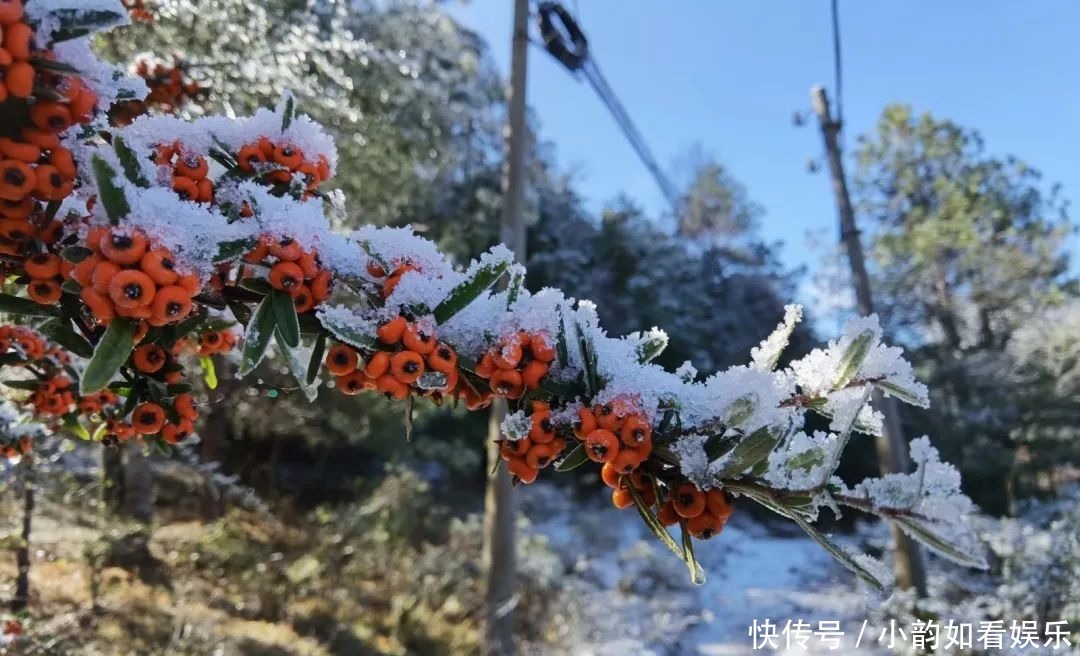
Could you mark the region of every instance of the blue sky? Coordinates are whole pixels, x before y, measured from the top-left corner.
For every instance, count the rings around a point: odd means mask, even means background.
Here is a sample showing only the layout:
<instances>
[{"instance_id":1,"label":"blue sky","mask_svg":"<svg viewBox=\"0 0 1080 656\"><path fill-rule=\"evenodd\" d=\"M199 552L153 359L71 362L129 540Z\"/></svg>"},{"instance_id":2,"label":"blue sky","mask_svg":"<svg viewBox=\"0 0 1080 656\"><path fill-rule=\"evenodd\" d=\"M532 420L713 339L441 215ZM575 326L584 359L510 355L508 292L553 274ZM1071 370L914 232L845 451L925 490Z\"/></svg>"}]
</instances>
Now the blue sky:
<instances>
[{"instance_id":1,"label":"blue sky","mask_svg":"<svg viewBox=\"0 0 1080 656\"><path fill-rule=\"evenodd\" d=\"M766 240L782 240L788 263L814 265L818 251L808 252L807 234L821 241L836 240L836 214L826 173L807 174L807 159L821 155L821 139L815 123L793 128L792 113L809 110L809 88L815 84L833 85L828 0L682 0L659 3L642 0L577 0L577 11L596 60L662 164L672 168L695 142L722 161L766 210L761 229ZM1012 1L998 0L901 1L841 0L846 141L872 128L884 104L898 100L981 131L990 153L1018 155L1042 171L1046 181L1061 182L1066 199L1080 200L1080 4L1069 0ZM573 78L544 52L530 47L528 102L541 122L541 137L555 144L561 166L576 173L578 187L594 210L623 191L654 212L664 208L662 195L588 85ZM453 16L487 38L499 69L508 74L512 0L473 0L448 5ZM574 12L575 0L563 1Z\"/></svg>"}]
</instances>

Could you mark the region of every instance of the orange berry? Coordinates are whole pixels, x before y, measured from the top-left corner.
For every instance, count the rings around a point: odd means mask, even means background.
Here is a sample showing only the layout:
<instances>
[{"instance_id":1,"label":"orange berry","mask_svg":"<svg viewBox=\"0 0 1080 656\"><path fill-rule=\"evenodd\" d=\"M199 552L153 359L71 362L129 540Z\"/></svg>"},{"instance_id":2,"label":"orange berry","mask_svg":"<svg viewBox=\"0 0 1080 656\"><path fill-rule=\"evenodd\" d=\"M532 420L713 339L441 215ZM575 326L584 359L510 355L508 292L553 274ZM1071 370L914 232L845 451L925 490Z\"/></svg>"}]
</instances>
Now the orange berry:
<instances>
[{"instance_id":1,"label":"orange berry","mask_svg":"<svg viewBox=\"0 0 1080 656\"><path fill-rule=\"evenodd\" d=\"M522 381L521 374L515 370L509 369L497 369L492 375L489 382L491 390L497 395L512 399L520 398L524 390L524 385Z\"/></svg>"},{"instance_id":2,"label":"orange berry","mask_svg":"<svg viewBox=\"0 0 1080 656\"><path fill-rule=\"evenodd\" d=\"M343 376L351 373L356 370L359 360L359 356L354 348L345 344L337 344L328 351L325 362L331 374L337 376Z\"/></svg>"},{"instance_id":3,"label":"orange berry","mask_svg":"<svg viewBox=\"0 0 1080 656\"><path fill-rule=\"evenodd\" d=\"M398 316L379 327L376 334L379 341L386 344L395 344L401 341L408 323L403 317Z\"/></svg>"},{"instance_id":4,"label":"orange berry","mask_svg":"<svg viewBox=\"0 0 1080 656\"><path fill-rule=\"evenodd\" d=\"M397 400L403 400L409 396L409 387L391 374L385 374L376 380L376 389Z\"/></svg>"},{"instance_id":5,"label":"orange berry","mask_svg":"<svg viewBox=\"0 0 1080 656\"><path fill-rule=\"evenodd\" d=\"M164 410L158 404L151 402L145 402L136 407L132 414L132 418L131 422L136 431L145 435L155 434L161 431L165 424L166 418Z\"/></svg>"},{"instance_id":6,"label":"orange berry","mask_svg":"<svg viewBox=\"0 0 1080 656\"><path fill-rule=\"evenodd\" d=\"M597 429L588 434L584 441L586 454L590 459L596 462L605 463L610 462L618 456L619 452L619 445L618 438L611 431L603 429Z\"/></svg>"},{"instance_id":7,"label":"orange berry","mask_svg":"<svg viewBox=\"0 0 1080 656\"><path fill-rule=\"evenodd\" d=\"M302 253L299 243L295 239L288 237L270 241L269 246L269 254L284 261L294 262L298 260ZM305 276L301 275L301 279Z\"/></svg>"},{"instance_id":8,"label":"orange berry","mask_svg":"<svg viewBox=\"0 0 1080 656\"><path fill-rule=\"evenodd\" d=\"M678 523L680 518L674 507L672 502L669 498L660 508L656 516L663 526L671 526Z\"/></svg>"},{"instance_id":9,"label":"orange berry","mask_svg":"<svg viewBox=\"0 0 1080 656\"><path fill-rule=\"evenodd\" d=\"M161 248L156 248L145 252L140 261L140 268L158 285L171 285L177 282L179 276L175 269L175 262L168 250Z\"/></svg>"},{"instance_id":10,"label":"orange berry","mask_svg":"<svg viewBox=\"0 0 1080 656\"><path fill-rule=\"evenodd\" d=\"M539 469L528 464L524 458L512 458L507 463L507 469L516 479L525 484L530 484L535 481L539 473Z\"/></svg>"},{"instance_id":11,"label":"orange berry","mask_svg":"<svg viewBox=\"0 0 1080 656\"><path fill-rule=\"evenodd\" d=\"M709 513L721 520L726 521L731 515L733 508L727 493L721 488L716 488L709 490L706 494L706 506Z\"/></svg>"},{"instance_id":12,"label":"orange berry","mask_svg":"<svg viewBox=\"0 0 1080 656\"><path fill-rule=\"evenodd\" d=\"M301 285L290 292L294 306L298 314L309 311L315 307L316 302L308 285Z\"/></svg>"},{"instance_id":13,"label":"orange berry","mask_svg":"<svg viewBox=\"0 0 1080 656\"><path fill-rule=\"evenodd\" d=\"M687 521L686 527L688 531L693 537L706 540L716 536L722 531L724 522L718 518L707 512L703 512Z\"/></svg>"},{"instance_id":14,"label":"orange berry","mask_svg":"<svg viewBox=\"0 0 1080 656\"><path fill-rule=\"evenodd\" d=\"M196 181L189 178L177 175L173 178L172 187L174 191L178 194L181 200L188 201L197 201L199 197L199 190Z\"/></svg>"},{"instance_id":15,"label":"orange berry","mask_svg":"<svg viewBox=\"0 0 1080 656\"><path fill-rule=\"evenodd\" d=\"M647 422L640 418L635 416L631 416L624 421L619 432L621 440L626 446L635 447L643 443L647 440L651 439L651 427Z\"/></svg>"},{"instance_id":16,"label":"orange berry","mask_svg":"<svg viewBox=\"0 0 1080 656\"><path fill-rule=\"evenodd\" d=\"M402 351L392 355L390 369L393 376L399 381L406 384L410 384L418 380L425 370L424 358L418 353L411 351Z\"/></svg>"},{"instance_id":17,"label":"orange berry","mask_svg":"<svg viewBox=\"0 0 1080 656\"><path fill-rule=\"evenodd\" d=\"M612 495L612 501L615 506L620 509L627 509L635 504L632 492L628 489L624 488L613 490Z\"/></svg>"},{"instance_id":18,"label":"orange berry","mask_svg":"<svg viewBox=\"0 0 1080 656\"><path fill-rule=\"evenodd\" d=\"M99 323L106 324L110 322L114 316L115 312L113 305L108 296L97 293L90 286L85 286L80 292L80 297Z\"/></svg>"},{"instance_id":19,"label":"orange berry","mask_svg":"<svg viewBox=\"0 0 1080 656\"><path fill-rule=\"evenodd\" d=\"M522 372L522 379L525 385L530 389L535 389L539 388L542 380L548 373L549 367L547 364L539 360L533 360L526 365Z\"/></svg>"},{"instance_id":20,"label":"orange berry","mask_svg":"<svg viewBox=\"0 0 1080 656\"><path fill-rule=\"evenodd\" d=\"M101 253L110 260L121 265L133 265L139 262L147 250L147 240L140 232L131 232L130 234L112 233L103 237L99 243Z\"/></svg>"},{"instance_id":21,"label":"orange berry","mask_svg":"<svg viewBox=\"0 0 1080 656\"><path fill-rule=\"evenodd\" d=\"M198 418L199 413L194 403L194 397L189 393L185 393L176 396L174 400L174 408L180 416L193 421Z\"/></svg>"},{"instance_id":22,"label":"orange berry","mask_svg":"<svg viewBox=\"0 0 1080 656\"><path fill-rule=\"evenodd\" d=\"M706 501L705 494L699 489L691 483L684 483L676 488L672 494L671 499L675 510L681 517L689 519L699 516L704 512L706 505Z\"/></svg>"},{"instance_id":23,"label":"orange berry","mask_svg":"<svg viewBox=\"0 0 1080 656\"><path fill-rule=\"evenodd\" d=\"M402 343L405 348L421 355L425 355L432 352L435 349L436 341L433 336L425 332L416 323L411 323L406 326L402 336Z\"/></svg>"},{"instance_id":24,"label":"orange berry","mask_svg":"<svg viewBox=\"0 0 1080 656\"><path fill-rule=\"evenodd\" d=\"M56 133L62 132L71 126L72 120L70 110L62 103L51 101L37 101L30 107L30 119L37 128Z\"/></svg>"},{"instance_id":25,"label":"orange berry","mask_svg":"<svg viewBox=\"0 0 1080 656\"><path fill-rule=\"evenodd\" d=\"M168 323L181 320L189 314L192 307L191 293L183 287L176 285L160 287L153 300L152 309L154 319L160 322Z\"/></svg>"},{"instance_id":26,"label":"orange berry","mask_svg":"<svg viewBox=\"0 0 1080 656\"><path fill-rule=\"evenodd\" d=\"M622 479L622 475L614 465L610 462L604 464L601 469L601 478L605 485L613 489L618 489L623 486Z\"/></svg>"},{"instance_id":27,"label":"orange berry","mask_svg":"<svg viewBox=\"0 0 1080 656\"><path fill-rule=\"evenodd\" d=\"M378 379L390 371L391 358L390 354L384 351L376 351L369 360L365 367L364 372L367 376L373 379Z\"/></svg>"},{"instance_id":28,"label":"orange berry","mask_svg":"<svg viewBox=\"0 0 1080 656\"><path fill-rule=\"evenodd\" d=\"M550 444L534 444L528 451L525 456L526 463L531 467L542 469L548 465L553 460L556 453Z\"/></svg>"},{"instance_id":29,"label":"orange berry","mask_svg":"<svg viewBox=\"0 0 1080 656\"><path fill-rule=\"evenodd\" d=\"M100 294L108 294L111 281L122 270L120 266L108 260L101 260L94 268L93 273L91 278L94 291Z\"/></svg>"},{"instance_id":30,"label":"orange berry","mask_svg":"<svg viewBox=\"0 0 1080 656\"><path fill-rule=\"evenodd\" d=\"M279 290L290 291L297 288L303 284L303 273L299 266L293 262L283 261L274 265L270 271L269 276L269 281L272 287Z\"/></svg>"},{"instance_id":31,"label":"orange berry","mask_svg":"<svg viewBox=\"0 0 1080 656\"><path fill-rule=\"evenodd\" d=\"M578 409L578 422L574 427L574 434L580 439L584 439L598 427L595 416L590 409L583 407Z\"/></svg>"},{"instance_id":32,"label":"orange berry","mask_svg":"<svg viewBox=\"0 0 1080 656\"><path fill-rule=\"evenodd\" d=\"M534 412L531 416L532 425L529 436L536 443L548 443L553 441L556 437L555 428L550 419L550 411L544 410L545 411Z\"/></svg>"},{"instance_id":33,"label":"orange berry","mask_svg":"<svg viewBox=\"0 0 1080 656\"><path fill-rule=\"evenodd\" d=\"M522 356L522 351L521 346L516 338L511 338L495 349L492 355L493 362L496 367L504 369L515 369L518 365Z\"/></svg>"},{"instance_id":34,"label":"orange berry","mask_svg":"<svg viewBox=\"0 0 1080 656\"><path fill-rule=\"evenodd\" d=\"M174 169L177 176L181 176L189 179L193 181L199 181L207 177L209 166L207 161L204 157L196 155L189 155L178 160Z\"/></svg>"},{"instance_id":35,"label":"orange berry","mask_svg":"<svg viewBox=\"0 0 1080 656\"><path fill-rule=\"evenodd\" d=\"M555 358L557 353L555 348L548 345L546 337L542 334L539 333L531 335L529 343L530 351L535 359L545 363L551 363Z\"/></svg>"},{"instance_id":36,"label":"orange berry","mask_svg":"<svg viewBox=\"0 0 1080 656\"><path fill-rule=\"evenodd\" d=\"M151 278L141 271L135 270L122 270L115 274L108 283L108 293L114 304L119 308L131 308L149 305L154 300L156 287ZM97 275L97 270L95 270L95 278Z\"/></svg>"},{"instance_id":37,"label":"orange berry","mask_svg":"<svg viewBox=\"0 0 1080 656\"><path fill-rule=\"evenodd\" d=\"M435 347L427 356L427 362L430 369L446 374L455 370L457 363L457 355L453 349L445 343L439 342Z\"/></svg>"},{"instance_id":38,"label":"orange berry","mask_svg":"<svg viewBox=\"0 0 1080 656\"><path fill-rule=\"evenodd\" d=\"M165 352L160 346L153 344L148 344L137 347L133 353L133 362L135 366L140 372L147 373L154 373L160 370L165 364L167 360Z\"/></svg>"},{"instance_id":39,"label":"orange berry","mask_svg":"<svg viewBox=\"0 0 1080 656\"><path fill-rule=\"evenodd\" d=\"M620 473L628 475L639 467L641 463L640 455L634 449L621 446L618 455L609 464L616 468Z\"/></svg>"},{"instance_id":40,"label":"orange berry","mask_svg":"<svg viewBox=\"0 0 1080 656\"><path fill-rule=\"evenodd\" d=\"M46 253L38 253L28 258L24 264L24 269L28 275L34 278L45 279L52 278L59 274L60 258L54 254Z\"/></svg>"},{"instance_id":41,"label":"orange berry","mask_svg":"<svg viewBox=\"0 0 1080 656\"><path fill-rule=\"evenodd\" d=\"M365 390L368 377L362 372L354 369L352 372L338 377L336 383L337 389L343 393L350 396L356 395Z\"/></svg>"},{"instance_id":42,"label":"orange berry","mask_svg":"<svg viewBox=\"0 0 1080 656\"><path fill-rule=\"evenodd\" d=\"M33 91L36 72L32 65L24 61L17 61L8 66L4 76L3 83L12 97L21 99L29 97Z\"/></svg>"},{"instance_id":43,"label":"orange berry","mask_svg":"<svg viewBox=\"0 0 1080 656\"><path fill-rule=\"evenodd\" d=\"M28 294L31 299L40 304L52 304L60 299L62 292L59 284L53 280L49 280L33 279L28 286Z\"/></svg>"}]
</instances>

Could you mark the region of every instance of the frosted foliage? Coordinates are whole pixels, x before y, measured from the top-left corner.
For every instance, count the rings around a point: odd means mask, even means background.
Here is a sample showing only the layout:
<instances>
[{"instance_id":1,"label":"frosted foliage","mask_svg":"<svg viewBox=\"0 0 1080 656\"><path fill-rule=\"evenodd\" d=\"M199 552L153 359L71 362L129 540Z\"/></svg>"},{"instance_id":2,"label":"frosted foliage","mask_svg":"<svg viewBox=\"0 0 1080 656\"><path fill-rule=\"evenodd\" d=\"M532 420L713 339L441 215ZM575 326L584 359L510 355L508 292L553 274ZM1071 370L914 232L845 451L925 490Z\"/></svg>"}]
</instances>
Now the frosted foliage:
<instances>
[{"instance_id":1,"label":"frosted foliage","mask_svg":"<svg viewBox=\"0 0 1080 656\"><path fill-rule=\"evenodd\" d=\"M71 66L79 71L79 78L98 96L98 106L106 109L119 99L143 98L150 92L143 78L128 75L120 68L106 63L96 58L91 51L89 38L79 38L55 44L53 50L57 61ZM105 122L108 116L104 111L98 115L98 121Z\"/></svg>"},{"instance_id":2,"label":"frosted foliage","mask_svg":"<svg viewBox=\"0 0 1080 656\"><path fill-rule=\"evenodd\" d=\"M957 468L941 461L937 449L932 446L928 437L924 436L910 442L910 457L916 468L913 473L892 473L879 478L867 479L855 486L853 494L866 500L875 508L891 511L897 510L908 511L918 520L932 524L936 532L967 553L978 553L980 548L970 521L975 508L973 503L960 489L961 478Z\"/></svg>"},{"instance_id":3,"label":"frosted foliage","mask_svg":"<svg viewBox=\"0 0 1080 656\"><path fill-rule=\"evenodd\" d=\"M832 474L838 461L843 444L837 434L818 431L810 435L800 431L795 433L769 456L768 468L764 477L769 483L779 488L791 490L809 490L824 485Z\"/></svg>"},{"instance_id":4,"label":"frosted foliage","mask_svg":"<svg viewBox=\"0 0 1080 656\"><path fill-rule=\"evenodd\" d=\"M833 390L841 371L845 354L859 336L868 332L872 337L868 352L852 378L852 382L861 381L881 381L907 391L913 402L925 408L929 403L926 387L915 380L912 368L902 357L903 351L900 347L890 347L881 343L881 329L876 315L852 319L847 325L841 338L830 342L826 349L816 349L802 359L792 363L791 368L803 393L814 396L824 396Z\"/></svg>"},{"instance_id":5,"label":"frosted foliage","mask_svg":"<svg viewBox=\"0 0 1080 656\"><path fill-rule=\"evenodd\" d=\"M76 22L83 18L87 18L91 24L102 30L130 24L128 11L119 0L34 0L25 4L25 15L35 26L37 46L46 47L55 33L62 27L60 17L74 19ZM112 15L108 20L96 21L95 16L107 17L108 13Z\"/></svg>"},{"instance_id":6,"label":"frosted foliage","mask_svg":"<svg viewBox=\"0 0 1080 656\"><path fill-rule=\"evenodd\" d=\"M797 323L802 320L802 307L797 305L786 305L783 322L760 345L751 350L752 366L758 370L769 371L775 367L783 351L787 346L791 335Z\"/></svg>"}]
</instances>

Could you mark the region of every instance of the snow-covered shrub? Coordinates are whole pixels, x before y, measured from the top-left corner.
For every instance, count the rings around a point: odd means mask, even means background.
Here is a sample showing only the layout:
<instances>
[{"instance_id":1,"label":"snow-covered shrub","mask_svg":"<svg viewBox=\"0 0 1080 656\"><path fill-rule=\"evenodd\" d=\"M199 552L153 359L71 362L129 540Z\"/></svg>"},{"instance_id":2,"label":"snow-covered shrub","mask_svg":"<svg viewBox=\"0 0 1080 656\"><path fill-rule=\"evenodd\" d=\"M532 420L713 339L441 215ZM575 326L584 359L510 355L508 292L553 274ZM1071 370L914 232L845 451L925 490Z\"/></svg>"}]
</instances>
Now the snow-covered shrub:
<instances>
[{"instance_id":1,"label":"snow-covered shrub","mask_svg":"<svg viewBox=\"0 0 1080 656\"><path fill-rule=\"evenodd\" d=\"M912 536L961 565L986 566L969 520L974 506L959 490L959 477L924 437L910 444L917 469L848 487L834 476L842 451L855 433L879 434L883 419L867 403L875 391L924 407L928 396L897 348L886 346L876 316L853 320L838 339L779 370L777 365L802 311L790 306L779 329L748 356L749 362L699 379L692 363L670 372L652 362L669 342L661 329L618 337L605 333L593 304L552 289L528 292L524 270L505 247L496 246L461 270L413 230L364 227L345 235L331 230L344 198L321 187L338 167L335 143L289 97L246 118L142 116L121 127L108 123L109 104L146 95L145 84L129 81L88 54L84 33L123 22L123 8L111 0L81 3L35 0L25 18L48 57L52 93L23 94L6 101L26 115L17 150L38 165L11 162L3 244L27 292L0 297L0 310L30 316L44 335L74 353L69 373L79 382L67 406L107 390L118 400L84 417L60 407L64 427L96 439L142 439L164 447L190 438L198 412L189 394L182 341L222 329L222 319L244 325L240 374L252 373L272 347L282 352L306 397L318 395L325 365L338 391L348 396L374 390L403 403L407 426L418 399L482 409L498 396L511 402L501 454L520 483L532 482L545 467L561 471L596 462L617 506L635 509L657 537L686 563L695 582L704 576L694 556L693 541L719 535L737 498L756 502L797 524L856 575L881 587L891 578L881 563L839 547L815 525L820 508L850 507L893 520ZM829 433L802 432L807 411L829 418ZM29 366L27 355L16 348L4 354L5 364ZM678 542L666 528L677 524L682 534Z\"/></svg>"}]
</instances>

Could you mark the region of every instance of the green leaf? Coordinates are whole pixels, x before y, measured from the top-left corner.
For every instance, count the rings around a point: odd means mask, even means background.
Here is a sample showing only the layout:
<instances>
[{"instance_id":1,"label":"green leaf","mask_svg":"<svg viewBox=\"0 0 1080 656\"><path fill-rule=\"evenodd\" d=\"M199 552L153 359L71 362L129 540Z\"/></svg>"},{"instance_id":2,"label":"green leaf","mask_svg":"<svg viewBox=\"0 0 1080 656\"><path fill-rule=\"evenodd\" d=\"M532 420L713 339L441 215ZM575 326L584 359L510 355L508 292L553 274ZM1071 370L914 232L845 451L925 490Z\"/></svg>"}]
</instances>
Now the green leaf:
<instances>
[{"instance_id":1,"label":"green leaf","mask_svg":"<svg viewBox=\"0 0 1080 656\"><path fill-rule=\"evenodd\" d=\"M727 456L725 466L716 473L716 478L720 479L733 477L756 465L767 458L779 441L779 436L771 433L767 428L763 427L739 441Z\"/></svg>"},{"instance_id":2,"label":"green leaf","mask_svg":"<svg viewBox=\"0 0 1080 656\"><path fill-rule=\"evenodd\" d=\"M214 263L219 263L245 254L251 250L255 245L257 240L253 238L232 240L219 243L217 252L213 259Z\"/></svg>"},{"instance_id":3,"label":"green leaf","mask_svg":"<svg viewBox=\"0 0 1080 656\"><path fill-rule=\"evenodd\" d=\"M26 316L53 317L59 316L59 311L53 305L43 305L26 298L5 294L0 294L0 312Z\"/></svg>"},{"instance_id":4,"label":"green leaf","mask_svg":"<svg viewBox=\"0 0 1080 656\"><path fill-rule=\"evenodd\" d=\"M669 342L667 334L661 331L657 331L638 344L636 350L639 363L644 364L650 362L661 354L666 348Z\"/></svg>"},{"instance_id":5,"label":"green leaf","mask_svg":"<svg viewBox=\"0 0 1080 656\"><path fill-rule=\"evenodd\" d=\"M518 270L513 275L508 287L507 302L507 309L509 310L516 301L524 285L524 271Z\"/></svg>"},{"instance_id":6,"label":"green leaf","mask_svg":"<svg viewBox=\"0 0 1080 656\"><path fill-rule=\"evenodd\" d=\"M34 68L35 70L52 72L64 75L79 75L83 72L67 63L41 57L30 57L28 61Z\"/></svg>"},{"instance_id":7,"label":"green leaf","mask_svg":"<svg viewBox=\"0 0 1080 656\"><path fill-rule=\"evenodd\" d=\"M596 368L596 356L591 343L584 332L579 325L575 324L579 342L579 347L583 363L583 375L586 388L586 396L590 398L599 392L599 380Z\"/></svg>"},{"instance_id":8,"label":"green leaf","mask_svg":"<svg viewBox=\"0 0 1080 656\"><path fill-rule=\"evenodd\" d=\"M123 137L118 135L114 137L113 145L125 175L129 181L138 186L143 188L147 188L151 185L143 174L137 154L127 144Z\"/></svg>"},{"instance_id":9,"label":"green leaf","mask_svg":"<svg viewBox=\"0 0 1080 656\"><path fill-rule=\"evenodd\" d=\"M239 373L241 377L246 375L255 369L262 360L275 332L275 315L272 309L272 299L268 295L257 307L247 326Z\"/></svg>"},{"instance_id":10,"label":"green leaf","mask_svg":"<svg viewBox=\"0 0 1080 656\"><path fill-rule=\"evenodd\" d=\"M246 303L231 299L227 299L226 303L228 307L232 312L237 321L241 324L246 325L249 323L253 313L251 309Z\"/></svg>"},{"instance_id":11,"label":"green leaf","mask_svg":"<svg viewBox=\"0 0 1080 656\"><path fill-rule=\"evenodd\" d=\"M66 260L72 263L78 263L93 255L93 251L91 249L81 246L68 246L61 252L61 256Z\"/></svg>"},{"instance_id":12,"label":"green leaf","mask_svg":"<svg viewBox=\"0 0 1080 656\"><path fill-rule=\"evenodd\" d=\"M102 389L108 385L130 356L135 346L135 338L136 322L126 318L117 317L113 319L95 348L93 355L87 365L80 382L80 393L85 395Z\"/></svg>"},{"instance_id":13,"label":"green leaf","mask_svg":"<svg viewBox=\"0 0 1080 656\"><path fill-rule=\"evenodd\" d=\"M731 428L735 428L740 426L752 417L756 409L756 404L753 396L745 396L737 399L727 408L728 416L725 423Z\"/></svg>"},{"instance_id":14,"label":"green leaf","mask_svg":"<svg viewBox=\"0 0 1080 656\"><path fill-rule=\"evenodd\" d=\"M825 452L821 449L816 447L800 453L788 459L784 465L789 469L800 469L808 471L825 462Z\"/></svg>"},{"instance_id":15,"label":"green leaf","mask_svg":"<svg viewBox=\"0 0 1080 656\"><path fill-rule=\"evenodd\" d=\"M81 293L82 287L75 279L67 279L61 285L61 290L68 294L77 295Z\"/></svg>"},{"instance_id":16,"label":"green leaf","mask_svg":"<svg viewBox=\"0 0 1080 656\"><path fill-rule=\"evenodd\" d=\"M180 394L190 393L194 390L194 386L190 383L171 383L165 385L165 395L172 396Z\"/></svg>"},{"instance_id":17,"label":"green leaf","mask_svg":"<svg viewBox=\"0 0 1080 656\"><path fill-rule=\"evenodd\" d=\"M691 573L692 581L695 585L703 585L705 581L705 576L703 570L697 562L692 540L692 536L686 527L686 523L680 523L681 531L682 535L683 557Z\"/></svg>"},{"instance_id":18,"label":"green leaf","mask_svg":"<svg viewBox=\"0 0 1080 656\"><path fill-rule=\"evenodd\" d=\"M860 578L878 590L883 590L891 585L891 582L880 580L869 570L856 560L854 556L843 549L830 540L827 536L815 527L808 521L794 512L788 515L813 539L826 549L826 551L844 566Z\"/></svg>"},{"instance_id":19,"label":"green leaf","mask_svg":"<svg viewBox=\"0 0 1080 656\"><path fill-rule=\"evenodd\" d=\"M88 358L93 356L94 347L82 336L74 331L69 322L58 318L49 320L39 325L39 330L50 339L79 357Z\"/></svg>"},{"instance_id":20,"label":"green leaf","mask_svg":"<svg viewBox=\"0 0 1080 656\"><path fill-rule=\"evenodd\" d=\"M203 370L203 379L207 387L211 390L217 389L218 383L218 378L216 374L216 366L211 356L206 355L199 358L200 366Z\"/></svg>"},{"instance_id":21,"label":"green leaf","mask_svg":"<svg viewBox=\"0 0 1080 656\"><path fill-rule=\"evenodd\" d=\"M63 427L71 432L77 437L83 440L89 441L91 436L87 429L79 422L78 415L77 413L71 413L65 415L62 423Z\"/></svg>"},{"instance_id":22,"label":"green leaf","mask_svg":"<svg viewBox=\"0 0 1080 656\"><path fill-rule=\"evenodd\" d=\"M290 348L297 348L300 344L300 328L296 308L289 293L276 289L269 294L277 328L285 344Z\"/></svg>"},{"instance_id":23,"label":"green leaf","mask_svg":"<svg viewBox=\"0 0 1080 656\"><path fill-rule=\"evenodd\" d=\"M861 333L851 341L841 358L836 379L833 384L834 390L843 388L850 383L858 372L866 358L875 339L875 334L868 330Z\"/></svg>"},{"instance_id":24,"label":"green leaf","mask_svg":"<svg viewBox=\"0 0 1080 656\"><path fill-rule=\"evenodd\" d=\"M52 32L49 42L53 44L81 37L91 33L106 30L123 24L127 18L125 14L105 9L89 9L81 7L74 8L61 8L50 11L43 19L42 24L52 27Z\"/></svg>"},{"instance_id":25,"label":"green leaf","mask_svg":"<svg viewBox=\"0 0 1080 656\"><path fill-rule=\"evenodd\" d=\"M636 508L643 522L658 539L663 544L690 567L691 578L697 584L704 583L704 573L695 561L692 565L687 559L685 549L678 544L656 516L635 487L629 485L628 489L632 496Z\"/></svg>"},{"instance_id":26,"label":"green leaf","mask_svg":"<svg viewBox=\"0 0 1080 656\"><path fill-rule=\"evenodd\" d=\"M403 422L405 431L406 442L411 441L411 437L413 429L413 413L415 402L415 396L410 394L405 398Z\"/></svg>"},{"instance_id":27,"label":"green leaf","mask_svg":"<svg viewBox=\"0 0 1080 656\"><path fill-rule=\"evenodd\" d=\"M25 391L37 391L42 385L41 381L37 380L5 380L7 381L2 381L4 385L10 388Z\"/></svg>"},{"instance_id":28,"label":"green leaf","mask_svg":"<svg viewBox=\"0 0 1080 656\"><path fill-rule=\"evenodd\" d=\"M491 287L508 269L509 263L504 261L478 268L471 278L464 281L452 290L446 298L433 311L436 322L440 324L445 322L467 306L474 300Z\"/></svg>"},{"instance_id":29,"label":"green leaf","mask_svg":"<svg viewBox=\"0 0 1080 656\"><path fill-rule=\"evenodd\" d=\"M969 553L949 541L937 532L932 522L906 517L894 517L894 519L904 532L930 549L942 556L961 565L984 570L990 567L983 554Z\"/></svg>"},{"instance_id":30,"label":"green leaf","mask_svg":"<svg viewBox=\"0 0 1080 656\"><path fill-rule=\"evenodd\" d=\"M916 394L902 387L887 381L880 381L875 383L875 386L892 396L907 404L919 407L927 407L927 402Z\"/></svg>"},{"instance_id":31,"label":"green leaf","mask_svg":"<svg viewBox=\"0 0 1080 656\"><path fill-rule=\"evenodd\" d=\"M130 208L123 191L115 182L116 174L109 163L98 155L93 155L92 160L92 166L97 184L100 200L112 225L118 225L120 220L126 217L130 212Z\"/></svg>"},{"instance_id":32,"label":"green leaf","mask_svg":"<svg viewBox=\"0 0 1080 656\"><path fill-rule=\"evenodd\" d=\"M317 335L310 360L308 366L306 377L306 383L310 385L315 383L318 377L323 361L325 355L328 333L324 331L320 331Z\"/></svg>"},{"instance_id":33,"label":"green leaf","mask_svg":"<svg viewBox=\"0 0 1080 656\"><path fill-rule=\"evenodd\" d=\"M374 326L370 326L370 331L364 331L337 318L332 318L324 314L320 314L319 319L324 327L338 340L346 343L358 349L371 350L376 347L375 332Z\"/></svg>"},{"instance_id":34,"label":"green leaf","mask_svg":"<svg viewBox=\"0 0 1080 656\"><path fill-rule=\"evenodd\" d=\"M269 294L273 289L266 280L259 278L244 278L239 283L240 287L247 290L264 296Z\"/></svg>"},{"instance_id":35,"label":"green leaf","mask_svg":"<svg viewBox=\"0 0 1080 656\"><path fill-rule=\"evenodd\" d=\"M555 468L557 472L564 472L573 470L589 461L589 460L583 445L579 444L572 449L568 455L558 462Z\"/></svg>"},{"instance_id":36,"label":"green leaf","mask_svg":"<svg viewBox=\"0 0 1080 656\"><path fill-rule=\"evenodd\" d=\"M306 372L311 360L305 349L291 347L285 343L279 329L274 331L275 339L280 349L288 360L290 371L309 402L316 401L318 394L318 385L306 383Z\"/></svg>"},{"instance_id":37,"label":"green leaf","mask_svg":"<svg viewBox=\"0 0 1080 656\"><path fill-rule=\"evenodd\" d=\"M569 356L565 322L563 315L562 307L558 307L559 323L559 328L557 336L556 345L557 356L560 367L565 369L568 365L569 361Z\"/></svg>"},{"instance_id":38,"label":"green leaf","mask_svg":"<svg viewBox=\"0 0 1080 656\"><path fill-rule=\"evenodd\" d=\"M281 131L283 133L288 130L295 116L295 103L294 99L290 94L286 100L283 113Z\"/></svg>"}]
</instances>

